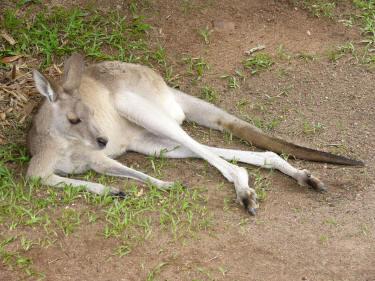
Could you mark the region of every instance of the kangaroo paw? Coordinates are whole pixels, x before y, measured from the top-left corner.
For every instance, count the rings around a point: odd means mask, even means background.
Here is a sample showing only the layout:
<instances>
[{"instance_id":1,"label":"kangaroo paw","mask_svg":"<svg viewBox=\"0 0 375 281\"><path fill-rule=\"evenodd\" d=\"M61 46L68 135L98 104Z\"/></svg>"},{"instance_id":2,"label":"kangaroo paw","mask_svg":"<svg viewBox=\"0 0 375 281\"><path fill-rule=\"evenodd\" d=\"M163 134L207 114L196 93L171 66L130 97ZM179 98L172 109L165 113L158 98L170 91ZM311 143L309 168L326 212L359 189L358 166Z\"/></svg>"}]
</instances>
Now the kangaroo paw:
<instances>
[{"instance_id":1,"label":"kangaroo paw","mask_svg":"<svg viewBox=\"0 0 375 281\"><path fill-rule=\"evenodd\" d=\"M323 182L314 176L307 170L302 170L301 173L300 178L299 176L298 183L302 186L306 186L310 187L315 190L320 192L324 192L327 191L327 190Z\"/></svg>"},{"instance_id":2,"label":"kangaroo paw","mask_svg":"<svg viewBox=\"0 0 375 281\"><path fill-rule=\"evenodd\" d=\"M256 199L256 195L255 190L248 188L250 189L242 191L238 193L237 194L237 202L239 202L245 209L250 215L255 216L257 207L258 207Z\"/></svg>"},{"instance_id":3,"label":"kangaroo paw","mask_svg":"<svg viewBox=\"0 0 375 281\"><path fill-rule=\"evenodd\" d=\"M111 192L111 196L115 198L121 199L125 199L126 198L126 194L122 191L118 191L116 192Z\"/></svg>"}]
</instances>

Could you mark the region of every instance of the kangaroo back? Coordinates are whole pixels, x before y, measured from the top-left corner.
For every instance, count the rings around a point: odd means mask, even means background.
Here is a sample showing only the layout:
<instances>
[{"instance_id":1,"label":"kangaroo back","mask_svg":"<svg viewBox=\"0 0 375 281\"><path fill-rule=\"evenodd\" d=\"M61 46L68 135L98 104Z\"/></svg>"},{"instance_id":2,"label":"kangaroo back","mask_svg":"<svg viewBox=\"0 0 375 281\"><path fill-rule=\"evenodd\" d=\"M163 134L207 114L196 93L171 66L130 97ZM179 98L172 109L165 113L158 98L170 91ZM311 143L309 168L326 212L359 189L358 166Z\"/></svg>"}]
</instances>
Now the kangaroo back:
<instances>
[{"instance_id":1,"label":"kangaroo back","mask_svg":"<svg viewBox=\"0 0 375 281\"><path fill-rule=\"evenodd\" d=\"M297 145L278 138L274 137L268 135L258 128L234 116L211 104L199 99L186 94L174 89L171 89L174 93L177 100L182 107L188 120L193 121L201 125L218 130L228 130L236 136L259 148L272 151L281 154L283 153L299 159L336 164L356 166L361 166L365 165L362 161L350 159L345 157Z\"/></svg>"}]
</instances>

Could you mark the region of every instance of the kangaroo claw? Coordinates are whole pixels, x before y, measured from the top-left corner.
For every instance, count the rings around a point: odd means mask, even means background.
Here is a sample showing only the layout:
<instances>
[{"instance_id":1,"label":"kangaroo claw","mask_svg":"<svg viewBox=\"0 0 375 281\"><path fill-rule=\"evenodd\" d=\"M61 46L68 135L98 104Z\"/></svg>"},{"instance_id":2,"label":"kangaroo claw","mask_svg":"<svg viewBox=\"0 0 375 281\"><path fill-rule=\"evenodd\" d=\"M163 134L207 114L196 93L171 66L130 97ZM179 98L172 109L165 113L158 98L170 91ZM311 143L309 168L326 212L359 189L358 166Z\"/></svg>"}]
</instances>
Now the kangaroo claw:
<instances>
[{"instance_id":1,"label":"kangaroo claw","mask_svg":"<svg viewBox=\"0 0 375 281\"><path fill-rule=\"evenodd\" d=\"M117 191L119 192L111 192L111 195L116 198L120 199L124 199L128 196L122 191Z\"/></svg>"}]
</instances>

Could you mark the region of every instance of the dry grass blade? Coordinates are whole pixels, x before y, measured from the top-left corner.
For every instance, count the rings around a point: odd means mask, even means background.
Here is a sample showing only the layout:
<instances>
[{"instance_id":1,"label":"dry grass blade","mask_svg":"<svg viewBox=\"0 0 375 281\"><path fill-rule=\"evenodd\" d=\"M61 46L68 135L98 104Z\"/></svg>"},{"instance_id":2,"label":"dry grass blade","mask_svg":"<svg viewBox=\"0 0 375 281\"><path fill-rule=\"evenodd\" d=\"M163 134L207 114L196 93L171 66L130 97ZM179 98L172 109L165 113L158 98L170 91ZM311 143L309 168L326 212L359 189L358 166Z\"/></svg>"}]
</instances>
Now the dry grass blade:
<instances>
[{"instance_id":1,"label":"dry grass blade","mask_svg":"<svg viewBox=\"0 0 375 281\"><path fill-rule=\"evenodd\" d=\"M4 30L2 30L0 35L11 45L13 46L14 45L17 43L15 39Z\"/></svg>"},{"instance_id":2,"label":"dry grass blade","mask_svg":"<svg viewBox=\"0 0 375 281\"><path fill-rule=\"evenodd\" d=\"M22 131L31 115L31 113L38 103L37 100L38 100L34 94L35 90L32 84L32 80L29 69L27 67L26 72L20 72L18 65L13 65L12 69L8 72L0 82L0 143L5 144L10 140L14 141L19 137L23 137Z\"/></svg>"}]
</instances>

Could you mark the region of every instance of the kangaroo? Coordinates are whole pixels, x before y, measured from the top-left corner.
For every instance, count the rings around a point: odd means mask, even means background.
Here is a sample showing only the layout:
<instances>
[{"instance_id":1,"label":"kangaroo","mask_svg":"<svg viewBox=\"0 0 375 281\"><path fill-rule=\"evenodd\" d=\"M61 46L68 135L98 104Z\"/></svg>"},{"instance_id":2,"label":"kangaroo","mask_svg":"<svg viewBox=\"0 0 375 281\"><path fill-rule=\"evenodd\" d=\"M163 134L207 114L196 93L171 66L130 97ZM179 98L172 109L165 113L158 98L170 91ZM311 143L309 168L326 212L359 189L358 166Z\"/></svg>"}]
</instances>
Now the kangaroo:
<instances>
[{"instance_id":1,"label":"kangaroo","mask_svg":"<svg viewBox=\"0 0 375 281\"><path fill-rule=\"evenodd\" d=\"M105 61L85 67L83 55L74 54L64 63L64 73L61 83L55 83L36 70L33 70L33 78L37 89L45 98L33 120L27 139L28 148L32 156L27 172L27 177L39 177L44 185L60 187L65 185L84 186L89 191L98 194L109 192L114 195L124 197L125 193L116 188L100 184L66 177L67 174L82 173L90 169L102 174L127 178L149 183L166 190L174 183L160 180L123 165L114 159L130 150L148 155L164 156L170 158L184 158L191 157L204 159L219 170L226 179L234 184L238 202L252 215L256 214L257 203L255 190L249 186L249 177L246 169L225 161L235 159L240 162L267 168L276 169L293 178L302 186L309 186L319 191L326 190L323 182L306 170L295 168L276 153L286 153L300 159L346 165L361 166L364 162L300 146L267 135L254 126L209 103L168 86L156 72L145 66L115 61ZM180 126L184 120L192 121L200 125L221 131L226 130L256 146L269 151L265 152L244 151L211 147L199 143L188 135Z\"/></svg>"}]
</instances>

